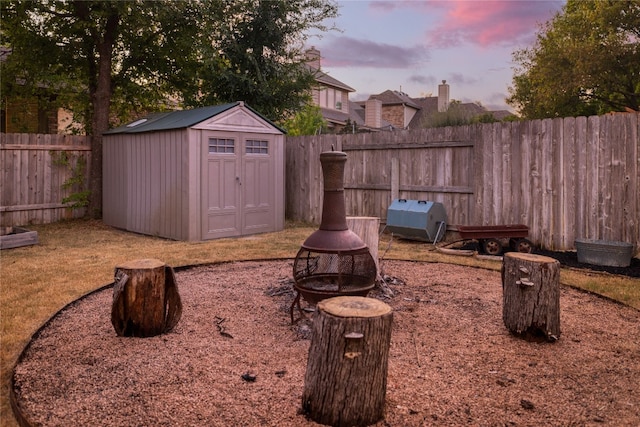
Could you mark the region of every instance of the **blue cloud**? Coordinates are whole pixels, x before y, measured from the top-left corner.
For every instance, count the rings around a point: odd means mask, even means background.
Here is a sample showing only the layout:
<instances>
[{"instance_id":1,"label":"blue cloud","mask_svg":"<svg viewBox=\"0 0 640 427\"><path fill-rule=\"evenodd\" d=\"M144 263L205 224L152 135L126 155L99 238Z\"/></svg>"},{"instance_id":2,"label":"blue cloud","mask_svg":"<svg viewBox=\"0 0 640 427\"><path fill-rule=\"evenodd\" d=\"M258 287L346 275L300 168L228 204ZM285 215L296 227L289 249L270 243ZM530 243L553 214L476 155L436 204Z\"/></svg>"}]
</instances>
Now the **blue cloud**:
<instances>
[{"instance_id":1,"label":"blue cloud","mask_svg":"<svg viewBox=\"0 0 640 427\"><path fill-rule=\"evenodd\" d=\"M426 62L429 57L427 49L423 46L417 45L409 47L376 42L371 40L357 39L345 36L331 37L327 42L318 46L322 54L322 65L332 67L365 67L388 68L405 68Z\"/></svg>"}]
</instances>

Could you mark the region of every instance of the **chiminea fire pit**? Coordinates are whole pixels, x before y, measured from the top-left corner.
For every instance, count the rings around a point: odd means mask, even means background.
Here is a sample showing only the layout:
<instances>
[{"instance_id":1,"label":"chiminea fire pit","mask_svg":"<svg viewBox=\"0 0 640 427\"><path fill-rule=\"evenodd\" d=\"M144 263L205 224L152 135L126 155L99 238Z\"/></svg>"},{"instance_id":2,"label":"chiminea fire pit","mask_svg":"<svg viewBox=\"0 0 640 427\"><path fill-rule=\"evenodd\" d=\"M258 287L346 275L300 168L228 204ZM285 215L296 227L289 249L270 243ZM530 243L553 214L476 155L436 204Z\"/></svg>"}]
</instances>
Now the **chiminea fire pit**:
<instances>
[{"instance_id":1,"label":"chiminea fire pit","mask_svg":"<svg viewBox=\"0 0 640 427\"><path fill-rule=\"evenodd\" d=\"M344 171L347 155L343 152L330 151L321 153L320 160L322 166L324 183L323 209L320 227L304 241L294 261L293 274L297 295L291 307L291 319L293 324L293 312L296 304L301 314L300 297L312 305L326 298L337 296L366 296L374 286L377 271L375 262L366 244L347 226L343 185Z\"/></svg>"}]
</instances>

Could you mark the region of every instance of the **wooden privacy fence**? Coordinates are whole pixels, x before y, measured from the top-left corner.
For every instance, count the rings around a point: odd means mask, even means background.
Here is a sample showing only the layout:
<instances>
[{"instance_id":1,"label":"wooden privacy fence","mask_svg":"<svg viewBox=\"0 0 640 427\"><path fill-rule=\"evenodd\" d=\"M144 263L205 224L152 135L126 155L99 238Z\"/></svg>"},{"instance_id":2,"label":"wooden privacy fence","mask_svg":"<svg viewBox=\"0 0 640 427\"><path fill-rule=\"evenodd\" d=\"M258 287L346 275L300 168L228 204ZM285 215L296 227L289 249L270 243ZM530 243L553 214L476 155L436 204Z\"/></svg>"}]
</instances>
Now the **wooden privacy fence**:
<instances>
[{"instance_id":1,"label":"wooden privacy fence","mask_svg":"<svg viewBox=\"0 0 640 427\"><path fill-rule=\"evenodd\" d=\"M385 222L387 209L393 199L402 198L442 202L447 212L449 229L455 229L455 225L490 225L520 223L529 225L531 241L548 249L573 249L575 238L623 241L634 244L637 253L640 244L640 113L619 113L600 116L472 125L455 127L348 135L328 135L286 138L286 218L319 224L322 207L322 175L318 154L333 147L348 154L345 176L346 213L351 216L378 216ZM88 190L90 146L86 136L23 134L0 134L0 226L8 226L46 223L84 215L86 208L73 208L73 198Z\"/></svg>"},{"instance_id":2,"label":"wooden privacy fence","mask_svg":"<svg viewBox=\"0 0 640 427\"><path fill-rule=\"evenodd\" d=\"M75 207L86 199L89 184L90 146L87 136L58 135L54 134L0 134L0 226L9 226L50 223L63 219L84 216L86 207Z\"/></svg>"},{"instance_id":3,"label":"wooden privacy fence","mask_svg":"<svg viewBox=\"0 0 640 427\"><path fill-rule=\"evenodd\" d=\"M292 220L319 223L322 209L322 177L318 154L333 147L346 152L345 193L347 214L351 216L378 216L385 222L387 209L393 199L402 198L442 202L447 212L449 229L454 230L456 225L492 225L522 223L529 226L531 240L542 247L555 250L573 249L575 238L611 240L629 242L640 248L640 122L638 113L617 113L599 116L469 125L443 128L347 135L327 135L287 138L286 217Z\"/></svg>"}]
</instances>

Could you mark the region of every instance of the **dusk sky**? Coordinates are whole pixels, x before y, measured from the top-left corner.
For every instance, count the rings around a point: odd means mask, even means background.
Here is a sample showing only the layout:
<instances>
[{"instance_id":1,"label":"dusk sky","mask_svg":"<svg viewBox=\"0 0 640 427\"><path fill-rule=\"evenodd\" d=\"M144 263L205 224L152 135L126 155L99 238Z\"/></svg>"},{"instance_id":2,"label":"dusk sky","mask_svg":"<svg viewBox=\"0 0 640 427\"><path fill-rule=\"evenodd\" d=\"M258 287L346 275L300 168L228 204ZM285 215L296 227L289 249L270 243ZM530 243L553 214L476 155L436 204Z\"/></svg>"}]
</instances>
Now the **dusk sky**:
<instances>
[{"instance_id":1,"label":"dusk sky","mask_svg":"<svg viewBox=\"0 0 640 427\"><path fill-rule=\"evenodd\" d=\"M465 102L479 102L490 110L505 109L514 110L505 103L513 75L512 51L532 45L540 25L553 17L564 6L565 0L497 0L440 1L430 0L388 1L338 0L340 17L326 23L333 24L343 32L331 31L319 39L314 37L307 43L321 50L323 71L357 90L349 96L352 101L362 100L388 89L403 91L411 97L436 96L438 84L445 79L450 86L450 98Z\"/></svg>"}]
</instances>

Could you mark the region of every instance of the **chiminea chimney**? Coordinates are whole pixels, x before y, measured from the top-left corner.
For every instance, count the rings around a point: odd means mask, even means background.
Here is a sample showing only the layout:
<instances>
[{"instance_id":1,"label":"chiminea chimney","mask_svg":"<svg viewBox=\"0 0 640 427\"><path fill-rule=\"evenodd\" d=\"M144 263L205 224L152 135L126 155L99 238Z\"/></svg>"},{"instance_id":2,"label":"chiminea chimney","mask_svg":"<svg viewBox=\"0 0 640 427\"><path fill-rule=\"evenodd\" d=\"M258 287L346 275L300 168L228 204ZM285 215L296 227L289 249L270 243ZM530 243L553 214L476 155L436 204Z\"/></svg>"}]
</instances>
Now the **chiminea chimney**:
<instances>
[{"instance_id":1,"label":"chiminea chimney","mask_svg":"<svg viewBox=\"0 0 640 427\"><path fill-rule=\"evenodd\" d=\"M307 249L319 252L347 253L351 251L357 251L368 248L361 238L348 228L346 217L346 209L344 195L344 184L343 184L345 164L348 156L343 152L331 151L320 153L320 160L322 168L324 184L322 217L320 227L306 239L302 246Z\"/></svg>"},{"instance_id":2,"label":"chiminea chimney","mask_svg":"<svg viewBox=\"0 0 640 427\"><path fill-rule=\"evenodd\" d=\"M449 86L446 82L446 80L442 80L442 84L438 85L438 112L446 112L448 109L450 101L449 96Z\"/></svg>"}]
</instances>

